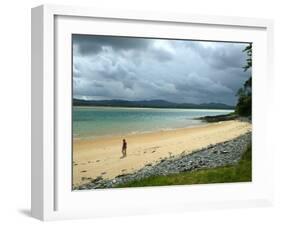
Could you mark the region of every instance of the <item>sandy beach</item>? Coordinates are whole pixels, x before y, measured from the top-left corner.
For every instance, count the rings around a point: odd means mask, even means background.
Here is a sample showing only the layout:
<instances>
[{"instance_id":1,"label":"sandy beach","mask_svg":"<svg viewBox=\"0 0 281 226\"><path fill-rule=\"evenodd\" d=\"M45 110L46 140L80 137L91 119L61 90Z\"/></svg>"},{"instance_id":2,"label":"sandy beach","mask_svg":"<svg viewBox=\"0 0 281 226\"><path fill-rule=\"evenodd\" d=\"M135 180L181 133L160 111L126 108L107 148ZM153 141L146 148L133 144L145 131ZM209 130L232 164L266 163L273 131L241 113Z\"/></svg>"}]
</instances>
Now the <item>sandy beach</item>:
<instances>
[{"instance_id":1,"label":"sandy beach","mask_svg":"<svg viewBox=\"0 0 281 226\"><path fill-rule=\"evenodd\" d=\"M234 120L207 124L196 127L149 133L138 134L123 136L105 137L92 140L74 140L73 147L73 185L76 186L87 183L92 179L101 176L106 179L111 179L119 175L124 174L131 173L140 169L149 164L156 164L164 158L179 155L183 153L188 154L198 149L214 144L230 140L251 131L251 123ZM121 159L122 140L124 137L127 141L128 146L127 151L127 157Z\"/></svg>"}]
</instances>

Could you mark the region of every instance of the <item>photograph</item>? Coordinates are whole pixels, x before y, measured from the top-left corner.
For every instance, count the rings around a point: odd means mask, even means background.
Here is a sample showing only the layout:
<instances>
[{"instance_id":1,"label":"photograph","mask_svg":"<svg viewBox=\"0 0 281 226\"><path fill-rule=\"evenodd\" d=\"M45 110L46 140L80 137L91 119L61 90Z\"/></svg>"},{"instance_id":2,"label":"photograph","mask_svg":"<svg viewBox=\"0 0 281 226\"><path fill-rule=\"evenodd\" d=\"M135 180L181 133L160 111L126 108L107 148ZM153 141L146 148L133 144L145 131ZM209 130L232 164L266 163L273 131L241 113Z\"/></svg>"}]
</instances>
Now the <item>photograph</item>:
<instances>
[{"instance_id":1,"label":"photograph","mask_svg":"<svg viewBox=\"0 0 281 226\"><path fill-rule=\"evenodd\" d=\"M252 182L252 43L220 40L205 40L118 36L83 34L72 34L72 113L72 166L72 191L99 189L204 184L221 183Z\"/></svg>"}]
</instances>

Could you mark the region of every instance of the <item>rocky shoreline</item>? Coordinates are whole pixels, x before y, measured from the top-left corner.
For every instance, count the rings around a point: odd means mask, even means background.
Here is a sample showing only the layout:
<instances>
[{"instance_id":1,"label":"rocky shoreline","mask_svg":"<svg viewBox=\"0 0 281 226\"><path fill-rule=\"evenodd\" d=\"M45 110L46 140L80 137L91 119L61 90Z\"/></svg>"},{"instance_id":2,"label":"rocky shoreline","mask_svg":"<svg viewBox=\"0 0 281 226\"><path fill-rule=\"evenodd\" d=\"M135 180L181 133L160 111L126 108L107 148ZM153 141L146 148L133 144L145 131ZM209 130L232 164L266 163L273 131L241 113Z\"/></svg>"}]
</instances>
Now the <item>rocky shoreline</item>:
<instances>
[{"instance_id":1,"label":"rocky shoreline","mask_svg":"<svg viewBox=\"0 0 281 226\"><path fill-rule=\"evenodd\" d=\"M210 123L219 122L233 120L237 120L251 123L251 118L250 116L246 117L238 116L237 114L229 113L231 114L219 115L211 116L207 116L196 118L195 119Z\"/></svg>"},{"instance_id":2,"label":"rocky shoreline","mask_svg":"<svg viewBox=\"0 0 281 226\"><path fill-rule=\"evenodd\" d=\"M199 120L201 120L207 122L217 122L224 121L235 120L239 118L238 115L232 114L227 114L223 115L219 115L211 116L207 116L196 118Z\"/></svg>"},{"instance_id":3,"label":"rocky shoreline","mask_svg":"<svg viewBox=\"0 0 281 226\"><path fill-rule=\"evenodd\" d=\"M208 147L198 150L190 154L186 154L184 150L181 155L177 156L171 156L170 158L162 159L157 163L153 165L152 164L148 164L143 168L133 173L129 174L123 174L118 176L110 180L104 179L100 176L94 179L90 182L86 184L78 186L73 188L73 190L87 190L92 189L113 188L120 185L133 181L140 180L152 176L156 176L174 174L182 172L187 172L207 168L213 168L221 166L232 165L238 163L248 144L251 143L251 131L232 140L217 144L213 145L209 145Z\"/></svg>"}]
</instances>

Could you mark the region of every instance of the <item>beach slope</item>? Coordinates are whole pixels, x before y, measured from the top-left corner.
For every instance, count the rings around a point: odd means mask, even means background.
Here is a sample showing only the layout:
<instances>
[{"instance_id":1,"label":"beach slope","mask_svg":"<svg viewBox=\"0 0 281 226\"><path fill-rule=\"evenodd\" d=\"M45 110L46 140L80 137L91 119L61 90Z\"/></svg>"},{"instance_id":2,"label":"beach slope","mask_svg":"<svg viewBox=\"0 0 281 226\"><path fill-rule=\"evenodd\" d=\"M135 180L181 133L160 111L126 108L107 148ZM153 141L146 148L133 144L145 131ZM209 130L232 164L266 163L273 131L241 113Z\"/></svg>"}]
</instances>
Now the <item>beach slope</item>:
<instances>
[{"instance_id":1,"label":"beach slope","mask_svg":"<svg viewBox=\"0 0 281 226\"><path fill-rule=\"evenodd\" d=\"M212 123L196 127L154 132L150 133L136 134L124 136L105 137L92 140L74 140L73 147L73 186L75 187L86 183L98 177L105 179L112 179L119 175L135 172L149 164L153 165L158 163L163 159L182 154L186 155L196 150L212 145L230 140L251 131L251 124L247 122L242 122L238 120L227 121ZM128 145L127 152L127 157L122 158L121 150L123 137L127 140Z\"/></svg>"}]
</instances>

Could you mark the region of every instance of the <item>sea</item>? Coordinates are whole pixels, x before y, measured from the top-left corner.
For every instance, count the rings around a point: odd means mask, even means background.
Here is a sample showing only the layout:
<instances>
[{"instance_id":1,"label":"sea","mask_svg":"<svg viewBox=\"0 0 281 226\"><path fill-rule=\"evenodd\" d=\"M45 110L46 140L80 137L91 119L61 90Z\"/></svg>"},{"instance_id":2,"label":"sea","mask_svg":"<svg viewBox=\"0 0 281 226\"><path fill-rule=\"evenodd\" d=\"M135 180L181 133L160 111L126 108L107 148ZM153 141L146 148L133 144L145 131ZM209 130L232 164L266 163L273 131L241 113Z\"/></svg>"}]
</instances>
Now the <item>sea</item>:
<instances>
[{"instance_id":1,"label":"sea","mask_svg":"<svg viewBox=\"0 0 281 226\"><path fill-rule=\"evenodd\" d=\"M169 130L180 128L192 127L205 124L203 121L196 119L198 117L220 115L231 113L234 110L190 109L178 109L156 108L136 108L102 107L78 107L74 106L72 113L72 118L73 122L72 126L73 130L73 139L95 139L101 137L107 136L124 135Z\"/></svg>"}]
</instances>

